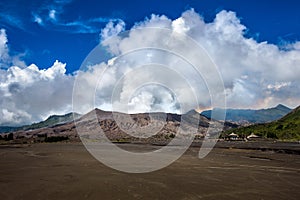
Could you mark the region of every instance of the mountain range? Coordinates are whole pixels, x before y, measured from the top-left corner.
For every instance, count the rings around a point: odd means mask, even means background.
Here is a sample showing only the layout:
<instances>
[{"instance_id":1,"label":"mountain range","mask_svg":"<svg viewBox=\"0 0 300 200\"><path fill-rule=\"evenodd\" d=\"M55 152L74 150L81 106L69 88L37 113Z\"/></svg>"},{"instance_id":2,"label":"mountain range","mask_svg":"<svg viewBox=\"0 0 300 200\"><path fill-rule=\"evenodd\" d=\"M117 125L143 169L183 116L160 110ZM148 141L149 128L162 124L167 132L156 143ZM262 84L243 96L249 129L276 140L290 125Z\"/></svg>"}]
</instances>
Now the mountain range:
<instances>
[{"instance_id":1,"label":"mountain range","mask_svg":"<svg viewBox=\"0 0 300 200\"><path fill-rule=\"evenodd\" d=\"M83 139L91 140L96 139L103 139L99 131L103 131L107 138L115 142L133 142L135 141L151 143L164 143L171 140L176 134L180 132L184 133L191 132L199 139L205 136L210 125L215 127L219 127L223 124L214 120L210 120L193 110L183 115L168 113L163 113L159 112L155 113L149 113L129 114L106 111L95 109L82 116L74 121L43 127L36 129L21 129L9 134L10 138L12 138L17 142L31 142L58 141L67 139L71 141L76 140ZM225 130L236 127L236 124L225 123L224 128ZM5 136L4 140L8 139L8 134L2 134ZM49 117L47 122L50 122ZM39 125L43 125L41 122Z\"/></svg>"},{"instance_id":2,"label":"mountain range","mask_svg":"<svg viewBox=\"0 0 300 200\"><path fill-rule=\"evenodd\" d=\"M241 127L225 131L224 134L227 135L233 132L238 135L242 137L249 136L247 135L253 134L265 138L270 138L284 140L291 140L300 141L300 106L294 109L286 115L279 119L268 123L256 124L244 127Z\"/></svg>"},{"instance_id":3,"label":"mountain range","mask_svg":"<svg viewBox=\"0 0 300 200\"><path fill-rule=\"evenodd\" d=\"M101 109L95 109L84 115L80 115L75 113L69 113L65 115L54 115L49 117L44 121L30 125L19 127L2 127L2 130L11 131L10 138L8 134L3 134L0 139L19 140L19 142L35 142L69 140L79 140L79 136L86 139L97 138L99 135L99 124L101 129L110 140L118 142L123 141L142 141L153 143L160 141L165 141L173 138L180 128L184 128L187 131L192 130L190 125L197 125L196 138L203 138L207 133L208 128L211 126L217 127L223 123L214 119L211 120L203 114L200 114L194 110L192 110L182 115L163 112L151 113L128 114L99 110ZM240 127L235 123L225 121L223 135L229 134L233 132L243 137L250 135L252 133L262 137L268 138L292 140L300 140L300 107L298 107L282 117L271 122L265 122L284 114L290 109L282 105L279 105L274 108L259 110L229 110L229 116L231 116L230 120L237 119L249 120L249 122L264 122ZM141 136L146 135L154 131L156 134L141 140ZM136 137L126 133L134 130ZM77 134L81 127L83 134ZM187 125L185 128L181 126L182 123ZM256 120L250 120L256 117ZM153 124L155 126L147 126ZM72 117L75 116L75 121Z\"/></svg>"},{"instance_id":4,"label":"mountain range","mask_svg":"<svg viewBox=\"0 0 300 200\"><path fill-rule=\"evenodd\" d=\"M241 125L253 124L258 123L264 123L273 121L279 119L287 114L291 111L291 109L281 104L280 104L275 107L272 108L255 110L249 109L223 109L217 108L213 109L215 115L214 119L217 120L223 120L218 113L219 112L226 112L226 121L231 122L237 123ZM211 118L212 110L207 110L200 113L210 119Z\"/></svg>"},{"instance_id":5,"label":"mountain range","mask_svg":"<svg viewBox=\"0 0 300 200\"><path fill-rule=\"evenodd\" d=\"M46 120L36 123L30 124L32 125L16 126L17 127L9 126L0 126L0 133L12 132L17 131L24 130L24 131L28 130L32 130L46 127L50 127L56 125L65 123L73 121L73 118L78 119L81 115L77 113L67 113L69 114L61 115L53 115L49 116Z\"/></svg>"},{"instance_id":6,"label":"mountain range","mask_svg":"<svg viewBox=\"0 0 300 200\"><path fill-rule=\"evenodd\" d=\"M291 111L291 109L283 105L280 104L273 108L256 110L246 109L226 109L226 123L236 123L241 125L257 123L263 123L268 122L279 119ZM22 130L30 130L47 127L53 126L58 124L65 123L69 122L73 120L73 114L75 117L75 119L80 117L81 115L77 113L69 113L64 115L55 115L49 116L46 120L36 123L30 125L18 126L0 126L0 133L4 133L17 131ZM201 113L201 115L209 119L211 118L211 114L212 110L206 110ZM217 108L213 110L216 112L216 116L213 120L222 120L218 115L218 111L224 112L224 109ZM193 109L189 112L195 112ZM227 124L231 127L233 125Z\"/></svg>"}]
</instances>

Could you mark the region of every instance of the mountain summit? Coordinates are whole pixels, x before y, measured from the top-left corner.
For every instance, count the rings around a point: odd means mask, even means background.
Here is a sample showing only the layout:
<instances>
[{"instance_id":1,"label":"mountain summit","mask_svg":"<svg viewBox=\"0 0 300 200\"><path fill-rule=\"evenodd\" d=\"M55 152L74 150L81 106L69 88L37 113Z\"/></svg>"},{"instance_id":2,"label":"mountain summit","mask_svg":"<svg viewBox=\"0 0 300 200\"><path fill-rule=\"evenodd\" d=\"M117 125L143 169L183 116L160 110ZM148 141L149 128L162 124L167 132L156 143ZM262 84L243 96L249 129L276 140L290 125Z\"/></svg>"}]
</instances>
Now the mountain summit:
<instances>
[{"instance_id":1,"label":"mountain summit","mask_svg":"<svg viewBox=\"0 0 300 200\"><path fill-rule=\"evenodd\" d=\"M279 119L287 114L291 111L291 109L281 104L276 105L278 106L272 108L255 110L249 109L223 109L217 108L213 109L213 111L217 113L222 111L222 112L226 111L226 121L239 123L242 124L264 123L273 121ZM203 111L201 114L209 118L211 118L211 114L212 110L210 110L206 110L208 111ZM218 118L218 114L216 119L217 120L224 120Z\"/></svg>"},{"instance_id":2,"label":"mountain summit","mask_svg":"<svg viewBox=\"0 0 300 200\"><path fill-rule=\"evenodd\" d=\"M265 138L269 138L285 140L295 140L299 141L300 139L300 106L298 106L298 107L294 109L286 115L279 119L269 123L257 124L245 127L230 130L230 132L233 132L237 134L245 136L249 135L253 133L254 134ZM229 134L229 130L228 133L226 134Z\"/></svg>"},{"instance_id":3,"label":"mountain summit","mask_svg":"<svg viewBox=\"0 0 300 200\"><path fill-rule=\"evenodd\" d=\"M80 117L81 116L80 114L71 112L64 115L53 115L49 116L46 120L40 122L34 123L30 125L26 125L18 127L2 126L0 126L0 133L3 133L17 131L24 130L24 131L28 130L32 130L42 128L49 127L53 126L70 122Z\"/></svg>"}]
</instances>

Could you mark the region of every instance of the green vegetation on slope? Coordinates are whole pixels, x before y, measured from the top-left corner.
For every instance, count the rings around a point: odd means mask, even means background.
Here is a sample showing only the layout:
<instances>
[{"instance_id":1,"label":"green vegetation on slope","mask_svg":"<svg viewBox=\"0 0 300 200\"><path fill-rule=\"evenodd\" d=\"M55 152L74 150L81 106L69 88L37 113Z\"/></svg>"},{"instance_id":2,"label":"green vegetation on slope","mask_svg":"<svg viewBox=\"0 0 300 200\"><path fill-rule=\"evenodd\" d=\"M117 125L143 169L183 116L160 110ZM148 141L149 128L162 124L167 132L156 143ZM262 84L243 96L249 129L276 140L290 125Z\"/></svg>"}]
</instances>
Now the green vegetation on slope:
<instances>
[{"instance_id":1,"label":"green vegetation on slope","mask_svg":"<svg viewBox=\"0 0 300 200\"><path fill-rule=\"evenodd\" d=\"M45 120L37 123L34 123L30 125L26 125L19 127L12 127L4 126L0 127L0 133L13 132L13 131L26 130L31 130L40 128L49 127L59 124L61 124L73 121L73 114L75 119L79 118L81 115L77 113L68 113L69 114L61 115L53 115L49 117Z\"/></svg>"},{"instance_id":2,"label":"green vegetation on slope","mask_svg":"<svg viewBox=\"0 0 300 200\"><path fill-rule=\"evenodd\" d=\"M23 126L22 129L23 130L37 129L40 128L53 126L59 124L66 123L72 121L73 121L73 113L67 113L69 114L61 115L53 115L49 117L44 121L38 122L39 123L34 123L30 125ZM81 116L75 112L74 115L75 119Z\"/></svg>"},{"instance_id":3,"label":"green vegetation on slope","mask_svg":"<svg viewBox=\"0 0 300 200\"><path fill-rule=\"evenodd\" d=\"M253 133L256 135L266 138L270 138L284 140L295 140L299 141L300 139L300 106L299 106L288 114L280 119L269 123L261 124L257 124L245 127L242 127L226 131L221 135L227 135L233 132L237 134L242 137L245 137Z\"/></svg>"}]
</instances>

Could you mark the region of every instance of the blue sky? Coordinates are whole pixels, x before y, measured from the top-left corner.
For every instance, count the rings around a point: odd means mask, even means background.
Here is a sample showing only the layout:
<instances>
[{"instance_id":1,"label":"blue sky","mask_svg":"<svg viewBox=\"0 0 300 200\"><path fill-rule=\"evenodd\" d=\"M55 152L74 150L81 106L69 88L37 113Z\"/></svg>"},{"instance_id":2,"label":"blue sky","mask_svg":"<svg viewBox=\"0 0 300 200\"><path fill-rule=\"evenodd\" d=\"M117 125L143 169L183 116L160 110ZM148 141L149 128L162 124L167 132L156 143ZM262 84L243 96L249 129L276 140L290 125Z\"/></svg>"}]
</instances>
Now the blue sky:
<instances>
[{"instance_id":1,"label":"blue sky","mask_svg":"<svg viewBox=\"0 0 300 200\"><path fill-rule=\"evenodd\" d=\"M120 53L126 53L134 48L151 46L170 45L163 42L169 40L168 35L149 33L142 28L148 27L165 28L173 32L187 35L204 48L214 62L223 81L224 89L215 95L226 94L227 107L236 108L250 108L255 109L273 107L281 103L293 108L300 105L300 2L295 0L262 0L258 1L248 0L155 0L147 1L131 0L127 1L115 0L106 1L86 0L1 0L0 8L0 125L20 125L40 121L52 114L63 114L73 111L74 83L80 79L82 91L75 95L81 109L77 112L86 113L92 109L88 97L96 97L95 107L112 111L112 95L117 83L121 78L119 102L123 94L132 95L127 102L131 112L161 111L180 113L178 99L189 105L188 109L207 109L212 107L206 86L201 77L197 76L189 70L188 66L183 65L178 57L172 58L154 49L149 52L140 51L134 59L126 58L123 65L115 61ZM191 86L200 100L196 103L191 101L191 95L177 77L159 73L155 74L151 70L138 76L126 77L125 71L135 70L138 62L141 67L146 60L162 63L181 74L187 73L186 80L193 81ZM93 65L84 71L80 69L81 64L88 55L99 44L103 44L112 55L111 60ZM175 39L171 52L182 52L199 64L203 58L197 56L196 51ZM133 80L149 81L154 77L162 77L166 84L176 88L159 87L155 85L137 88ZM102 43L112 35L125 30L132 34L119 40L113 37L106 44ZM136 35L134 26L143 30ZM98 87L100 79L106 80Z\"/></svg>"},{"instance_id":2,"label":"blue sky","mask_svg":"<svg viewBox=\"0 0 300 200\"><path fill-rule=\"evenodd\" d=\"M25 1L19 0L2 0L0 3L0 28L5 28L8 36L8 43L11 54L23 54L23 59L27 65L33 63L37 64L40 68L47 68L51 66L56 59L67 64L67 72L70 73L79 68L82 61L87 55L99 42L99 33L109 20L115 20L122 19L126 24L126 29L130 29L136 22L142 21L153 13L166 15L171 19L175 19L179 17L183 11L192 8L197 12L204 17L205 21L210 22L220 10L228 10L235 11L243 24L247 27L247 36L256 38L257 41L268 41L269 43L280 44L300 40L300 14L299 9L300 5L299 1L293 0L282 1L280 0L268 1L264 0L258 1L248 0L244 1L228 0L166 0L162 1L158 0L145 1L133 0L126 1L120 0L101 1L93 0L40 0L42 1L32 0Z\"/></svg>"}]
</instances>

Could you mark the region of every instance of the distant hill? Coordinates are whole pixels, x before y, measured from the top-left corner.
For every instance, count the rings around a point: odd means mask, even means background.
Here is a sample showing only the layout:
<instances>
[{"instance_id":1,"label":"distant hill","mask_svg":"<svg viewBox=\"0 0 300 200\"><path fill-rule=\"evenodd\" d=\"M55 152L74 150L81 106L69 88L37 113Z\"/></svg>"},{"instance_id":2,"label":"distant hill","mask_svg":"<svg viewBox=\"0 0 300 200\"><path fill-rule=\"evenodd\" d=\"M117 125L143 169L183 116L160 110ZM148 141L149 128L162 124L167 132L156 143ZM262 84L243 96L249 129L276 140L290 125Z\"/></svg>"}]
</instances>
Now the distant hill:
<instances>
[{"instance_id":1,"label":"distant hill","mask_svg":"<svg viewBox=\"0 0 300 200\"><path fill-rule=\"evenodd\" d=\"M18 130L19 127L4 126L0 126L0 133L5 133L12 132Z\"/></svg>"},{"instance_id":2,"label":"distant hill","mask_svg":"<svg viewBox=\"0 0 300 200\"><path fill-rule=\"evenodd\" d=\"M11 133L11 139L18 143L37 142L53 142L66 140L77 141L80 139L87 141L102 140L109 139L114 142L142 142L162 145L166 144L176 136L177 133L181 139L186 139L187 134L182 134L183 132L195 134L195 139L200 139L206 136L213 137L218 134L223 124L215 120L210 120L193 110L182 115L178 114L157 112L149 113L126 114L117 112L105 111L99 109L95 109L77 119L77 120L66 123L61 123L60 117L56 116L52 116L43 122L23 127L24 129ZM237 126L229 123L224 123L224 131ZM210 126L216 128L214 132L211 128L209 134L207 131ZM8 133L1 139L7 141L8 139ZM104 133L106 137L105 137L100 133ZM38 127L42 127L43 128L35 129Z\"/></svg>"},{"instance_id":3,"label":"distant hill","mask_svg":"<svg viewBox=\"0 0 300 200\"><path fill-rule=\"evenodd\" d=\"M224 134L228 134L232 132L241 136L247 136L253 133L256 135L261 136L265 138L271 138L285 140L295 140L299 141L300 139L300 106L278 120L268 123L251 125L246 127L241 127L236 129L232 129L224 133Z\"/></svg>"},{"instance_id":4,"label":"distant hill","mask_svg":"<svg viewBox=\"0 0 300 200\"><path fill-rule=\"evenodd\" d=\"M49 116L46 120L36 123L34 123L30 125L26 125L19 127L1 126L0 127L0 133L13 132L13 131L26 130L31 130L40 128L49 127L60 124L66 123L72 121L73 121L73 113L67 113L69 114L61 115L53 115ZM79 118L81 115L77 113L74 113L74 115L75 119Z\"/></svg>"},{"instance_id":5,"label":"distant hill","mask_svg":"<svg viewBox=\"0 0 300 200\"><path fill-rule=\"evenodd\" d=\"M287 114L291 111L291 109L281 104L280 104L273 108L272 108L256 110L246 109L227 109L226 112L226 121L240 123L238 124L243 124L264 123L273 121L279 119ZM224 113L224 109L215 108L214 110L216 114L215 120L224 120L218 117L218 112L222 111ZM208 111L202 111L204 112L200 113L208 118L211 118L211 110L206 110Z\"/></svg>"},{"instance_id":6,"label":"distant hill","mask_svg":"<svg viewBox=\"0 0 300 200\"><path fill-rule=\"evenodd\" d=\"M63 124L68 122L73 121L73 113L67 113L69 114L61 115L52 115L48 117L45 121L43 121L36 123L31 124L31 125L24 126L23 125L22 130L39 129L38 128L48 127L60 124ZM74 115L75 119L79 118L81 115L77 113L74 113Z\"/></svg>"}]
</instances>

